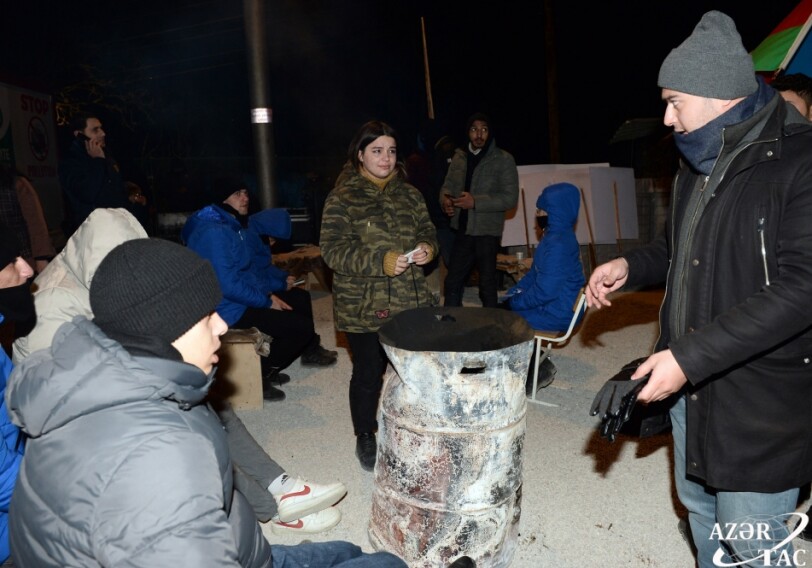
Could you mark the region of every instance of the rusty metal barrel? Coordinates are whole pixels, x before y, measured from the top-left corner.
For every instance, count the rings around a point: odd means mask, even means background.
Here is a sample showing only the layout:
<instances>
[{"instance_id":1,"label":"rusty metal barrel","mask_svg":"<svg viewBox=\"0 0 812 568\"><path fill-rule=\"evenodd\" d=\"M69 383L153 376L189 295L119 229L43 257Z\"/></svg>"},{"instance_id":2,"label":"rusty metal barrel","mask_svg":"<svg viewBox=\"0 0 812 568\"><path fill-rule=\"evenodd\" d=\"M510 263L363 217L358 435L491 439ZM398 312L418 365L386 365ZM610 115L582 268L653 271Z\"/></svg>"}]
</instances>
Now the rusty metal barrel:
<instances>
[{"instance_id":1,"label":"rusty metal barrel","mask_svg":"<svg viewBox=\"0 0 812 568\"><path fill-rule=\"evenodd\" d=\"M391 551L404 559L410 567L440 567L465 554L475 560L478 567L505 567L511 564L518 542L526 410L525 383L532 351L533 332L522 317L503 309L462 307L458 308L420 308L401 312L379 330L379 337L391 364L386 372L379 410L378 455L375 469L369 536L374 549Z\"/></svg>"}]
</instances>

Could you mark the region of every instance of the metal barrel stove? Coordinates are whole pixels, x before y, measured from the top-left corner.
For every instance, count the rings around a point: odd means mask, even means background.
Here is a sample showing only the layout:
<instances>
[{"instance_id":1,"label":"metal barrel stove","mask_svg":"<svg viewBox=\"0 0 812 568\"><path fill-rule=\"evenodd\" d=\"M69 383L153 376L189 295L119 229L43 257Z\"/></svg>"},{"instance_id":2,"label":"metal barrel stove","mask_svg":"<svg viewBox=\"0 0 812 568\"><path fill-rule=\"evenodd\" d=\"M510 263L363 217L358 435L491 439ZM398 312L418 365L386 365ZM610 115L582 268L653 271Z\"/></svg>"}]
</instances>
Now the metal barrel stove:
<instances>
[{"instance_id":1,"label":"metal barrel stove","mask_svg":"<svg viewBox=\"0 0 812 568\"><path fill-rule=\"evenodd\" d=\"M419 308L400 313L380 329L379 337L391 363L386 373L379 411L378 453L375 471L369 534L373 547L400 555L412 567L443 567L462 554L474 558L479 568L510 566L518 542L526 410L525 385L532 350L533 332L522 317L504 309L464 308Z\"/></svg>"}]
</instances>

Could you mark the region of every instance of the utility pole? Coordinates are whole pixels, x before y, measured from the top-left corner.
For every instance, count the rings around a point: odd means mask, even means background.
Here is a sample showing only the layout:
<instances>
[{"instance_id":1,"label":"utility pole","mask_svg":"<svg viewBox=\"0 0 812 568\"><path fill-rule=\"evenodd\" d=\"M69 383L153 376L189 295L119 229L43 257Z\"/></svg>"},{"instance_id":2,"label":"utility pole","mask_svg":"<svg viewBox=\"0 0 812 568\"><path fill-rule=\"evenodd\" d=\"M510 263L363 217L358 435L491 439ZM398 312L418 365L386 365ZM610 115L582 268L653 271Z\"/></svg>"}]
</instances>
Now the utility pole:
<instances>
[{"instance_id":1,"label":"utility pole","mask_svg":"<svg viewBox=\"0 0 812 568\"><path fill-rule=\"evenodd\" d=\"M272 124L273 115L270 103L270 96L267 77L267 50L265 34L265 23L264 0L244 0L243 4L250 97L250 112L254 149L254 153L260 204L263 209L274 207L277 201L275 178L276 168Z\"/></svg>"},{"instance_id":2,"label":"utility pole","mask_svg":"<svg viewBox=\"0 0 812 568\"><path fill-rule=\"evenodd\" d=\"M559 109L557 90L557 59L555 45L554 23L553 19L552 0L544 0L545 40L545 59L548 112L550 163L560 163L561 158L560 151L560 132Z\"/></svg>"}]
</instances>

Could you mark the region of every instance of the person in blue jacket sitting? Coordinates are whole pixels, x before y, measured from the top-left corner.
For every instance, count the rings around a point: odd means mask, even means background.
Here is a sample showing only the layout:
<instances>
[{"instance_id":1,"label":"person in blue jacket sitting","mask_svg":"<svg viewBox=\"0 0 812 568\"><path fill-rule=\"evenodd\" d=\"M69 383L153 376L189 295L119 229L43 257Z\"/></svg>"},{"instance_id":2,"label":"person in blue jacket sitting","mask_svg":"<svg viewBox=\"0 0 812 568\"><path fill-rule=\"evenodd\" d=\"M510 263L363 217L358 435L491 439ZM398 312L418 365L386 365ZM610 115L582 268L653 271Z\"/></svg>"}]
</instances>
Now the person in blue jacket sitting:
<instances>
[{"instance_id":1,"label":"person in blue jacket sitting","mask_svg":"<svg viewBox=\"0 0 812 568\"><path fill-rule=\"evenodd\" d=\"M285 209L268 209L249 215L249 195L245 184L237 177L222 177L214 180L213 187L217 202L201 209L189 217L181 232L181 242L212 263L224 296L215 310L231 328L244 329L254 327L273 338L268 356L261 359L263 375L263 395L266 400L283 400L286 394L274 386L284 384L291 379L281 371L298 358L303 366L328 366L336 363L338 352L322 348L319 335L315 331L310 293L295 285L295 277L273 265L269 246L262 240L261 234L277 238L290 238L292 220Z\"/></svg>"},{"instance_id":2,"label":"person in blue jacket sitting","mask_svg":"<svg viewBox=\"0 0 812 568\"><path fill-rule=\"evenodd\" d=\"M534 330L566 332L573 317L573 306L581 289L586 283L580 256L580 248L575 233L575 227L578 217L580 201L580 189L571 183L561 182L546 187L537 199L536 222L540 233L539 244L534 254L532 269L515 285L506 292L505 306L524 318ZM543 388L552 383L556 370L548 356L540 365L538 387ZM528 375L527 394L531 395L533 377Z\"/></svg>"},{"instance_id":3,"label":"person in blue jacket sitting","mask_svg":"<svg viewBox=\"0 0 812 568\"><path fill-rule=\"evenodd\" d=\"M13 369L13 365L4 348L0 346L0 564L5 566L10 554L8 527L9 505L24 452L23 435L19 428L10 421L5 401L5 393L7 380ZM35 311L33 297L28 280L33 274L33 270L21 256L21 246L17 235L5 225L0 224L0 324L4 321L31 321L35 316Z\"/></svg>"}]
</instances>

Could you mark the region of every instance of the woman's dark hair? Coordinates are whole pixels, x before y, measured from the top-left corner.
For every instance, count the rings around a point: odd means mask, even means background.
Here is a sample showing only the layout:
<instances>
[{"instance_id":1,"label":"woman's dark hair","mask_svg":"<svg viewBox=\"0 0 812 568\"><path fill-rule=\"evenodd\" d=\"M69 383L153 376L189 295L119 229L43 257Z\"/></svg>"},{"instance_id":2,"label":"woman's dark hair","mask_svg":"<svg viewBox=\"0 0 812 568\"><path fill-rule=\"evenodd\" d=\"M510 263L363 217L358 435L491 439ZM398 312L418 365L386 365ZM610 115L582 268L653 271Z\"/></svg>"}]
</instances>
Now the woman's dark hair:
<instances>
[{"instance_id":1,"label":"woman's dark hair","mask_svg":"<svg viewBox=\"0 0 812 568\"><path fill-rule=\"evenodd\" d=\"M399 143L396 131L389 125L381 121L374 120L365 123L358 131L350 143L348 150L348 158L350 162L356 170L360 170L361 165L358 155L359 151L363 152L368 145L379 137L384 136L393 137L397 146ZM396 168L399 172L401 176L405 178L405 169L400 152L397 156Z\"/></svg>"}]
</instances>

